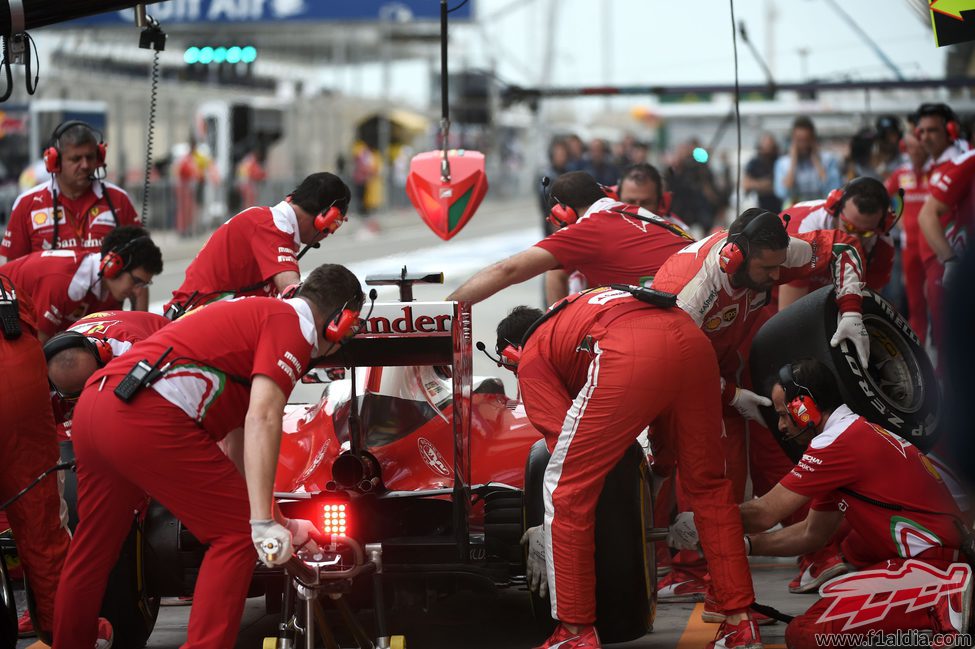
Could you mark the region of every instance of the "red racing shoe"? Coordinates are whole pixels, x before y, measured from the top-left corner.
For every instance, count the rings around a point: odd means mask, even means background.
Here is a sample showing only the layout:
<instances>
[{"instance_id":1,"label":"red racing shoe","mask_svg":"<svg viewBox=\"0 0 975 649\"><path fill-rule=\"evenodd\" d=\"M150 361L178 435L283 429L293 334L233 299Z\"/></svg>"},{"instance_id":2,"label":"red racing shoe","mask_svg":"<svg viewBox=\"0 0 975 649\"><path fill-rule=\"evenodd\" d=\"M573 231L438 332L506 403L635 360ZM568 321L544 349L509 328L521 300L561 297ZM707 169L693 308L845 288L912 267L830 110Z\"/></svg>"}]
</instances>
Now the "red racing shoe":
<instances>
[{"instance_id":1,"label":"red racing shoe","mask_svg":"<svg viewBox=\"0 0 975 649\"><path fill-rule=\"evenodd\" d=\"M34 637L36 634L32 624L32 621L30 617L29 610L25 609L18 619L18 638L25 638Z\"/></svg>"},{"instance_id":2,"label":"red racing shoe","mask_svg":"<svg viewBox=\"0 0 975 649\"><path fill-rule=\"evenodd\" d=\"M835 577L849 572L850 568L844 561L842 556L836 552L833 547L827 546L826 552L814 552L800 557L800 572L789 584L789 591L796 594L813 592L818 591L821 585Z\"/></svg>"},{"instance_id":3,"label":"red racing shoe","mask_svg":"<svg viewBox=\"0 0 975 649\"><path fill-rule=\"evenodd\" d=\"M711 585L709 584L705 594L704 605L701 618L704 623L716 623L723 624L727 617L717 604ZM766 625L775 624L776 620L770 617L756 611L749 611L750 615L755 624L760 625Z\"/></svg>"},{"instance_id":4,"label":"red racing shoe","mask_svg":"<svg viewBox=\"0 0 975 649\"><path fill-rule=\"evenodd\" d=\"M98 630L96 638L95 649L112 649L114 638L114 632L111 623L105 618L100 617L98 620Z\"/></svg>"},{"instance_id":5,"label":"red racing shoe","mask_svg":"<svg viewBox=\"0 0 975 649\"><path fill-rule=\"evenodd\" d=\"M601 649L601 645L594 626L590 625L580 625L579 633L573 633L560 623L557 626L551 637L544 643L534 649Z\"/></svg>"},{"instance_id":6,"label":"red racing shoe","mask_svg":"<svg viewBox=\"0 0 975 649\"><path fill-rule=\"evenodd\" d=\"M662 579L658 583L657 595L658 601L663 602L683 603L688 602L701 602L705 600L705 596L708 586L705 580L683 570L677 566L672 566L671 571Z\"/></svg>"},{"instance_id":7,"label":"red racing shoe","mask_svg":"<svg viewBox=\"0 0 975 649\"><path fill-rule=\"evenodd\" d=\"M707 645L707 649L763 649L763 645L757 624L752 618L746 618L736 625L731 625L726 621L722 622L713 641Z\"/></svg>"}]
</instances>

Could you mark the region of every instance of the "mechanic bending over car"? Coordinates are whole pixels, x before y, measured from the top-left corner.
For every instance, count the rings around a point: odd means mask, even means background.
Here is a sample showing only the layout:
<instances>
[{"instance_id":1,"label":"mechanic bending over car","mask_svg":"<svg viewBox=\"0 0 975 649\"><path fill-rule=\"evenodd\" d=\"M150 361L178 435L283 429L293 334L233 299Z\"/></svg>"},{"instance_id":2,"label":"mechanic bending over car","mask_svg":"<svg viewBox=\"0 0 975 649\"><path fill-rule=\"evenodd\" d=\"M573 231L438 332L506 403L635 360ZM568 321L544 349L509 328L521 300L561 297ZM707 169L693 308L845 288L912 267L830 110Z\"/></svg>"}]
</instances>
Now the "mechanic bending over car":
<instances>
[{"instance_id":1,"label":"mechanic bending over car","mask_svg":"<svg viewBox=\"0 0 975 649\"><path fill-rule=\"evenodd\" d=\"M749 568L740 536L743 532L729 481L724 476L724 458L713 450L720 446L720 380L713 348L696 323L680 309L650 304L635 298L633 292L602 287L577 293L555 304L547 314L528 307L517 307L497 327L497 351L516 374L529 421L542 433L552 454L544 474L544 525L527 530L523 541L529 545L529 582L547 581L553 617L561 622L553 634L539 649L600 647L596 631L594 533L596 505L607 475L644 428L655 421L666 424L652 429L656 444L673 449L692 508L702 521L702 542L711 568L718 600L727 616L717 647L761 647L760 635L748 611L754 599ZM673 295L654 294L657 304L673 304ZM642 297L651 299L649 289L633 287Z\"/></svg>"},{"instance_id":2,"label":"mechanic bending over car","mask_svg":"<svg viewBox=\"0 0 975 649\"><path fill-rule=\"evenodd\" d=\"M282 202L270 207L251 207L237 214L216 229L188 267L182 285L176 289L163 312L171 319L176 319L191 308L230 297L277 295L301 281L298 262L301 244L316 248L319 242L337 229L345 221L351 195L350 190L338 176L327 172L309 174Z\"/></svg>"},{"instance_id":3,"label":"mechanic bending over car","mask_svg":"<svg viewBox=\"0 0 975 649\"><path fill-rule=\"evenodd\" d=\"M770 395L778 418L777 438L804 446L803 458L769 493L741 505L740 510L750 554L762 556L791 556L811 552L825 545L844 521L851 528L842 545L845 557L861 570L896 571L913 558L947 573L951 564L970 563L973 558L961 550L967 544L960 530L970 529L935 465L912 444L851 411L838 392L837 379L827 365L811 358L789 363L781 368ZM875 629L889 634L898 630L925 629L950 636L968 633L973 584L970 576L962 589L939 596L933 605L910 610L907 599L890 605L884 614L849 631L866 634ZM790 623L785 633L788 649L813 649L823 645L816 641L819 634L842 632L850 617L819 621L835 600L827 595ZM804 520L775 531L764 532L808 503L811 507ZM694 544L693 517L682 517L683 537L688 544ZM903 589L917 588L918 582L903 581ZM942 637L940 646L955 646L950 638ZM896 581L877 575L895 589ZM877 597L886 598L885 592L877 590Z\"/></svg>"},{"instance_id":4,"label":"mechanic bending over car","mask_svg":"<svg viewBox=\"0 0 975 649\"><path fill-rule=\"evenodd\" d=\"M0 418L0 502L5 502L26 487L38 476L59 462L60 456L44 370L44 357L35 326L35 317L28 297L5 275L0 274ZM61 504L57 475L48 475L5 510L16 542L19 555L34 598L33 625L39 638L30 649L45 649L50 643L55 614L55 594L71 537L60 514ZM92 618L92 635L84 648L111 646L112 626L103 618L96 621L97 609Z\"/></svg>"},{"instance_id":5,"label":"mechanic bending over car","mask_svg":"<svg viewBox=\"0 0 975 649\"><path fill-rule=\"evenodd\" d=\"M256 558L271 566L288 561L293 548L307 542L314 527L309 521L283 519L273 504L273 486L286 400L296 382L309 368L311 359L335 353L357 330L363 297L358 278L342 265L324 264L313 271L291 299L256 298L211 304L161 329L91 376L75 408L73 439L77 459L79 521L57 593L54 636L57 649L89 648L95 632L95 621L112 565L128 532L136 504L148 493L173 513L207 549L194 590L194 604L184 649L229 649L233 647ZM227 455L217 444L225 441Z\"/></svg>"},{"instance_id":6,"label":"mechanic bending over car","mask_svg":"<svg viewBox=\"0 0 975 649\"><path fill-rule=\"evenodd\" d=\"M54 336L44 344L44 353L46 361L52 408L59 428L59 437L71 438L71 417L74 406L88 378L98 369L104 366L114 358L128 351L134 343L144 340L171 321L157 314L139 311L106 311L90 314L79 320L69 329Z\"/></svg>"},{"instance_id":7,"label":"mechanic bending over car","mask_svg":"<svg viewBox=\"0 0 975 649\"><path fill-rule=\"evenodd\" d=\"M667 258L694 240L678 226L642 208L624 204L607 196L606 190L585 172L570 172L559 176L551 186L548 196L551 209L549 221L560 228L531 247L480 271L447 297L446 301L462 301L479 302L507 287L530 279L546 271L561 269L569 273L578 269L592 285L619 283L642 285L648 283ZM558 274L552 284L546 276L546 299L550 304L566 295L565 274Z\"/></svg>"},{"instance_id":8,"label":"mechanic bending over car","mask_svg":"<svg viewBox=\"0 0 975 649\"><path fill-rule=\"evenodd\" d=\"M8 276L20 289L22 294L29 295L33 304L38 337L42 343L55 334L69 327L79 318L88 313L104 309L103 305L111 299L119 309L124 300L135 297L163 268L162 254L145 229L134 226L121 226L108 233L103 240L100 254L66 250L51 250L32 253L0 266L0 272Z\"/></svg>"},{"instance_id":9,"label":"mechanic bending over car","mask_svg":"<svg viewBox=\"0 0 975 649\"><path fill-rule=\"evenodd\" d=\"M770 317L766 309L773 287L798 279L814 276L829 267L839 309L836 331L829 343L835 347L844 342L853 345L864 368L869 358L869 338L861 316L863 257L856 239L835 230L819 230L790 236L778 214L757 208L745 210L726 231L717 232L672 256L659 270L651 287L677 295L677 303L701 328L715 349L722 378L721 399L724 406L724 431L718 449L722 450L737 501L743 500L748 467L746 444L746 419L762 423L758 407L771 405L769 400L738 384L740 376L749 377L747 355L752 337L763 320ZM658 593L661 601L706 601L706 563L699 557L689 558L685 553L674 558L672 570L659 584ZM772 487L786 469L754 453L761 443L753 443L752 477ZM774 449L784 463L787 459L778 449Z\"/></svg>"}]
</instances>

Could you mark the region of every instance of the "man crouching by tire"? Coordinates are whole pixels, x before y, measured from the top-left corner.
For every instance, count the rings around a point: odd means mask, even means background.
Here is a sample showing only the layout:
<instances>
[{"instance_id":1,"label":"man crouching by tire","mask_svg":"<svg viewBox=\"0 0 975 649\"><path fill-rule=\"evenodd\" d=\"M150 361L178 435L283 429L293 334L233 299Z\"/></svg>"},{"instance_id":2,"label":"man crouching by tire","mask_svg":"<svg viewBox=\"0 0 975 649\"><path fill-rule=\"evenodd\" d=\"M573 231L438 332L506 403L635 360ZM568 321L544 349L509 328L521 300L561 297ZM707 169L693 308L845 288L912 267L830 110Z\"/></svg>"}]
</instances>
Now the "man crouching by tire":
<instances>
[{"instance_id":1,"label":"man crouching by tire","mask_svg":"<svg viewBox=\"0 0 975 649\"><path fill-rule=\"evenodd\" d=\"M674 449L691 504L702 522L702 541L711 569L717 595L728 615L720 641L709 646L761 648L760 635L747 610L754 600L749 568L739 533L743 533L729 482L724 476L724 460L718 452L721 430L719 374L713 348L693 320L679 308L662 308L637 299L633 295L673 303L673 296L633 287L633 292L602 287L571 296L554 305L544 317L539 310L519 306L498 325L498 352L508 368L516 372L528 418L543 435L552 454L544 474L544 526L529 529L525 538L536 565L543 556L554 618L560 621L552 636L538 649L599 648L596 628L594 533L596 507L606 476L643 429L655 420L663 422L659 443Z\"/></svg>"},{"instance_id":2,"label":"man crouching by tire","mask_svg":"<svg viewBox=\"0 0 975 649\"><path fill-rule=\"evenodd\" d=\"M826 544L845 518L851 529L842 546L844 553L864 568L860 572L828 581L821 591L824 596L807 611L790 622L785 633L788 649L809 649L847 644L831 634L846 633L875 638L880 645L898 631L931 630L935 633L930 645L921 640L897 642L899 646L956 646L954 636L968 633L972 590L970 559L959 549L965 546L963 517L935 466L912 444L851 411L842 401L834 374L825 364L811 358L783 365L770 395L778 418L777 437L806 446L801 460L768 494L740 505L746 543L752 555L792 556L817 550ZM804 520L772 532L759 533L772 527L807 503L811 509ZM924 602L924 593L935 594Z\"/></svg>"},{"instance_id":3,"label":"man crouching by tire","mask_svg":"<svg viewBox=\"0 0 975 649\"><path fill-rule=\"evenodd\" d=\"M208 545L195 586L193 608L184 649L230 649L235 643L246 596L257 557L270 566L287 562L294 548L309 540L312 522L277 518L272 496L284 407L293 386L309 367L310 359L336 352L355 331L363 298L358 278L342 266L326 264L313 271L292 300L258 297L216 303L166 326L91 376L75 408L73 439L77 459L79 523L68 555L56 599L54 645L60 649L90 649L94 640L95 622L110 571L130 527L134 507L147 493L169 509L202 543ZM226 456L217 443L222 439L229 445Z\"/></svg>"}]
</instances>

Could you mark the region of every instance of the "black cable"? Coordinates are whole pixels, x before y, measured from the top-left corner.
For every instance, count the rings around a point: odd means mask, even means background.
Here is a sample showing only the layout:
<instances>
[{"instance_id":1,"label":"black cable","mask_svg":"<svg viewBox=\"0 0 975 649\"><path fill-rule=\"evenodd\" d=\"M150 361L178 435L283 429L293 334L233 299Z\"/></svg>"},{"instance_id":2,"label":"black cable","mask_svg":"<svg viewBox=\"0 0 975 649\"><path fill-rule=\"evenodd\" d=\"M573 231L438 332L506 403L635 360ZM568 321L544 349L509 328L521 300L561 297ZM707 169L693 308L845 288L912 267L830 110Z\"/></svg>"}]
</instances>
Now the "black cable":
<instances>
[{"instance_id":1,"label":"black cable","mask_svg":"<svg viewBox=\"0 0 975 649\"><path fill-rule=\"evenodd\" d=\"M3 38L2 49L4 57L0 61L0 65L6 78L6 86L2 95L0 95L0 102L4 102L8 100L12 94L13 90L13 79L11 65L9 58L9 43L10 35Z\"/></svg>"},{"instance_id":2,"label":"black cable","mask_svg":"<svg viewBox=\"0 0 975 649\"><path fill-rule=\"evenodd\" d=\"M75 461L69 461L56 464L50 468L46 470L25 487L12 497L0 505L0 511L2 511L18 500L44 478L51 473L56 471L68 469L74 470L75 466Z\"/></svg>"},{"instance_id":3,"label":"black cable","mask_svg":"<svg viewBox=\"0 0 975 649\"><path fill-rule=\"evenodd\" d=\"M23 34L27 44L25 55L25 82L28 95L34 95L39 81L39 59L36 42L30 35L25 32ZM33 84L30 79L31 63L30 47L33 47L36 69Z\"/></svg>"},{"instance_id":4,"label":"black cable","mask_svg":"<svg viewBox=\"0 0 975 649\"><path fill-rule=\"evenodd\" d=\"M446 10L447 0L441 0L441 95L442 119L444 123L449 123L448 82L448 58L447 15L450 10ZM446 132L442 135L446 138ZM446 149L446 141L443 148Z\"/></svg>"},{"instance_id":5,"label":"black cable","mask_svg":"<svg viewBox=\"0 0 975 649\"><path fill-rule=\"evenodd\" d=\"M451 13L461 8L468 3L469 0L463 0L461 3L452 8L447 11L447 13Z\"/></svg>"},{"instance_id":6,"label":"black cable","mask_svg":"<svg viewBox=\"0 0 975 649\"><path fill-rule=\"evenodd\" d=\"M146 142L146 155L142 205L141 210L141 220L144 226L147 222L147 217L151 170L154 133L154 125L157 106L157 99L159 76L159 62L160 50L156 49L154 52L151 70L151 83L149 109Z\"/></svg>"},{"instance_id":7,"label":"black cable","mask_svg":"<svg viewBox=\"0 0 975 649\"><path fill-rule=\"evenodd\" d=\"M734 95L734 103L736 123L737 139L736 168L736 176L735 195L736 201L735 210L739 212L741 204L740 199L741 175L741 139L740 94L737 40L737 32L734 8L734 0L729 0L731 16L731 24L733 39L734 63L735 84Z\"/></svg>"}]
</instances>

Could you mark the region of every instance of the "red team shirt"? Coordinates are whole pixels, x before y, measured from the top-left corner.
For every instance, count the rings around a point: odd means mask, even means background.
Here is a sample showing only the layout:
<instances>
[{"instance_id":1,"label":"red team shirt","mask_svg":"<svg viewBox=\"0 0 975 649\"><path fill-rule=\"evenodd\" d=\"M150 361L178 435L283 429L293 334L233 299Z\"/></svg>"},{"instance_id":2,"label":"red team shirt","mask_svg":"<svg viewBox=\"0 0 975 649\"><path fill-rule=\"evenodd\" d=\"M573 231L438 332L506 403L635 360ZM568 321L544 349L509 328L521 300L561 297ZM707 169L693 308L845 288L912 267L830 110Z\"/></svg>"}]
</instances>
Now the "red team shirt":
<instances>
[{"instance_id":1,"label":"red team shirt","mask_svg":"<svg viewBox=\"0 0 975 649\"><path fill-rule=\"evenodd\" d=\"M534 245L551 253L566 272L578 271L584 274L591 286L619 283L648 285L665 260L694 240L689 235L682 236L660 225L645 222L622 213L624 211L637 213L646 218L665 220L643 209L606 198L595 202L585 214L574 223L553 233Z\"/></svg>"},{"instance_id":2,"label":"red team shirt","mask_svg":"<svg viewBox=\"0 0 975 649\"><path fill-rule=\"evenodd\" d=\"M975 194L972 190L972 182L975 175L975 150L971 150L935 168L930 177L929 184L930 195L951 208L940 219L945 235L955 254L963 254L966 248L971 229L975 223ZM929 257L935 255L925 241L922 249L927 249Z\"/></svg>"},{"instance_id":3,"label":"red team shirt","mask_svg":"<svg viewBox=\"0 0 975 649\"><path fill-rule=\"evenodd\" d=\"M903 233L903 246L905 250L919 246L919 241L924 238L919 229L918 216L923 205L929 193L928 184L928 174L924 171L917 173L912 164L908 162L895 169L885 182L888 193L893 196L900 189L904 189L904 210L900 223Z\"/></svg>"},{"instance_id":4,"label":"red team shirt","mask_svg":"<svg viewBox=\"0 0 975 649\"><path fill-rule=\"evenodd\" d=\"M905 558L914 557L933 547L958 548L960 540L951 517L937 514L889 510L863 501L837 490L843 487L875 500L930 512L944 512L960 516L957 506L937 469L915 446L852 412L845 404L831 414L822 433L813 438L802 459L779 483L789 490L812 499L811 508L822 511L843 511L852 528L864 540L857 546L870 555L863 558L874 563L897 557Z\"/></svg>"},{"instance_id":5,"label":"red team shirt","mask_svg":"<svg viewBox=\"0 0 975 649\"><path fill-rule=\"evenodd\" d=\"M105 301L101 293L103 289L98 275L100 254L88 254L67 250L51 250L43 252L35 252L0 266L0 273L9 276L16 286L31 297L38 330L49 337L66 328L91 310L92 306Z\"/></svg>"},{"instance_id":6,"label":"red team shirt","mask_svg":"<svg viewBox=\"0 0 975 649\"><path fill-rule=\"evenodd\" d=\"M884 287L890 279L894 260L894 246L892 237L888 234L858 240L865 257L866 265L864 280L865 285L872 290L878 291ZM820 230L837 230L840 220L825 210L825 200L798 202L783 214L789 213L790 219L786 229L790 235L797 235ZM810 292L832 283L829 267L823 267L820 272L803 279L789 282L789 285L807 288Z\"/></svg>"},{"instance_id":7,"label":"red team shirt","mask_svg":"<svg viewBox=\"0 0 975 649\"><path fill-rule=\"evenodd\" d=\"M198 292L193 305L199 305L229 297L272 294L273 290L272 278L280 272L289 271L299 272L296 254L300 246L297 218L289 202L282 202L272 207L252 207L236 215L215 231L187 269L183 284L173 294L173 298L165 308L174 302L184 304L194 292Z\"/></svg>"},{"instance_id":8,"label":"red team shirt","mask_svg":"<svg viewBox=\"0 0 975 649\"><path fill-rule=\"evenodd\" d=\"M113 352L113 358L121 355L127 351L137 342L144 340L171 321L159 315L147 312L114 310L92 313L82 318L67 330L79 333L88 337L103 340L109 344ZM51 391L52 406L58 426L59 438L65 439L71 436L71 421L70 417L74 403L64 403L58 395Z\"/></svg>"},{"instance_id":9,"label":"red team shirt","mask_svg":"<svg viewBox=\"0 0 975 649\"><path fill-rule=\"evenodd\" d=\"M311 309L303 299L246 298L213 304L186 315L149 338L134 345L129 352L95 373L88 382L89 386L106 377L124 376L141 358L152 364L172 345L173 350L165 359L173 363L172 369L150 387L197 422L217 441L243 425L249 402L250 388L239 381L251 381L257 374L268 376L287 396L306 370L316 348L317 338Z\"/></svg>"},{"instance_id":10,"label":"red team shirt","mask_svg":"<svg viewBox=\"0 0 975 649\"><path fill-rule=\"evenodd\" d=\"M140 219L125 191L113 184L97 180L86 193L74 200L67 199L58 189L58 248L86 252L99 252L104 237L117 226L140 225ZM54 229L52 189L57 181L53 179L21 194L14 202L6 232L0 247L0 255L12 260L34 252L51 249Z\"/></svg>"},{"instance_id":11,"label":"red team shirt","mask_svg":"<svg viewBox=\"0 0 975 649\"><path fill-rule=\"evenodd\" d=\"M714 346L725 383L725 403L731 399L741 363L738 352L742 342L752 329L769 299L768 293L730 286L730 275L720 270L718 256L729 234L723 230L684 248L664 263L653 281L653 288L676 294L678 306L690 315L711 341ZM837 302L841 311L860 311L862 285L862 256L854 239L836 231L822 230L791 236L784 266L780 269L779 284L816 275L824 268L829 268L836 288Z\"/></svg>"}]
</instances>

